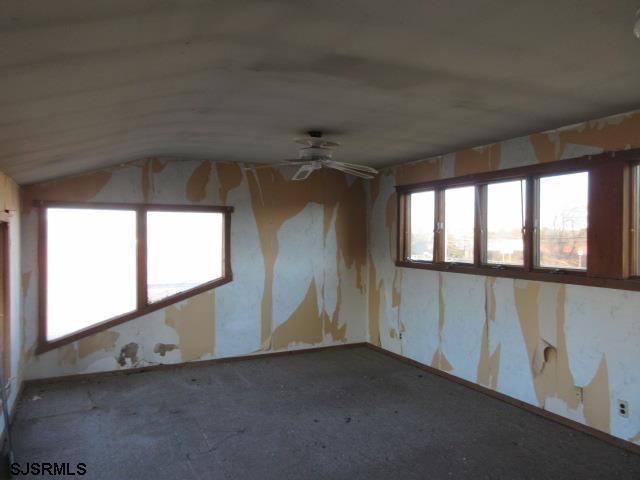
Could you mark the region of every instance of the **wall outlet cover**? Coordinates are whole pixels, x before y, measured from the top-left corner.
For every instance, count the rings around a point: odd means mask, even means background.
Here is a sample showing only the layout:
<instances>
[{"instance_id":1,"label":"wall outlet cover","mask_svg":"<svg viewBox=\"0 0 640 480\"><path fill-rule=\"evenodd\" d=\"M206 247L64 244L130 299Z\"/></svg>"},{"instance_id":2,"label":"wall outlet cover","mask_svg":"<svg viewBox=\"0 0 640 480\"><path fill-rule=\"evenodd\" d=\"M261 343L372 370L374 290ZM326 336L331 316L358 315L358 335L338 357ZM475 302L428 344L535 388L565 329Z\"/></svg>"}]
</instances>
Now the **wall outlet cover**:
<instances>
[{"instance_id":1,"label":"wall outlet cover","mask_svg":"<svg viewBox=\"0 0 640 480\"><path fill-rule=\"evenodd\" d=\"M624 418L628 418L629 416L629 409L628 402L624 400L619 399L617 405L618 403L618 414Z\"/></svg>"}]
</instances>

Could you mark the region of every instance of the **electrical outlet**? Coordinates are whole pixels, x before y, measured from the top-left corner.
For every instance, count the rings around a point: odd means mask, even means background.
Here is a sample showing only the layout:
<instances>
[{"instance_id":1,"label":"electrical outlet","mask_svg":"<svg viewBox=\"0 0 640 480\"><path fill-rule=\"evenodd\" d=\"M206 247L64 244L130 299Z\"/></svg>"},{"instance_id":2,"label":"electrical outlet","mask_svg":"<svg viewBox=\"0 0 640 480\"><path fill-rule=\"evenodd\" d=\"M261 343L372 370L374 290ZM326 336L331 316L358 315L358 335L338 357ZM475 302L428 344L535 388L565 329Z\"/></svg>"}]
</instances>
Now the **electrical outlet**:
<instances>
[{"instance_id":1,"label":"electrical outlet","mask_svg":"<svg viewBox=\"0 0 640 480\"><path fill-rule=\"evenodd\" d=\"M624 418L628 418L629 416L629 410L628 401L618 399L618 414Z\"/></svg>"},{"instance_id":2,"label":"electrical outlet","mask_svg":"<svg viewBox=\"0 0 640 480\"><path fill-rule=\"evenodd\" d=\"M579 404L582 404L584 399L583 387L574 386L574 392L577 400Z\"/></svg>"}]
</instances>

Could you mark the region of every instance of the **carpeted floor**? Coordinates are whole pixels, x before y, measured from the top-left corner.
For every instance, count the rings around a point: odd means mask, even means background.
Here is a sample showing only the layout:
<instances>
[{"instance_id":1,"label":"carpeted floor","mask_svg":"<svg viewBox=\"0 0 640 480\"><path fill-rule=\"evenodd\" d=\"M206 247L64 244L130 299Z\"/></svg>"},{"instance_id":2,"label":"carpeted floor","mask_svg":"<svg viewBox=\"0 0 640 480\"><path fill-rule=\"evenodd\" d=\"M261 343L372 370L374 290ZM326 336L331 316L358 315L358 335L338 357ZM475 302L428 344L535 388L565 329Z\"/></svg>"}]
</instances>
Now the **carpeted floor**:
<instances>
[{"instance_id":1,"label":"carpeted floor","mask_svg":"<svg viewBox=\"0 0 640 480\"><path fill-rule=\"evenodd\" d=\"M68 478L115 479L378 479L640 479L639 456L418 369L365 347L354 347L212 365L200 365L156 371L34 384L26 388L20 402L14 426L17 462L69 462L73 469L78 462L86 464L86 475Z\"/></svg>"}]
</instances>

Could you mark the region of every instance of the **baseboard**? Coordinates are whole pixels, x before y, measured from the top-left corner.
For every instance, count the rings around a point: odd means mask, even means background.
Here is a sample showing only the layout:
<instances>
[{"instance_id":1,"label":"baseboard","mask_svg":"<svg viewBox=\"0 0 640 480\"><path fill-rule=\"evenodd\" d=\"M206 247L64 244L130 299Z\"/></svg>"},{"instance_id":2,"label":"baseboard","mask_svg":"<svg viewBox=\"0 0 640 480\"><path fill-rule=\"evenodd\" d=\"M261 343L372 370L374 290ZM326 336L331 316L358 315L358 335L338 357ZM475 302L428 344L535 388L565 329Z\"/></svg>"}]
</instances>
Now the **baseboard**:
<instances>
[{"instance_id":1,"label":"baseboard","mask_svg":"<svg viewBox=\"0 0 640 480\"><path fill-rule=\"evenodd\" d=\"M640 446L628 441L619 438L586 425L545 410L537 406L530 404L483 386L448 373L377 346L370 343L366 343L367 347L425 371L459 384L517 407L565 426L597 438L617 447L625 449L636 454L640 455Z\"/></svg>"},{"instance_id":2,"label":"baseboard","mask_svg":"<svg viewBox=\"0 0 640 480\"><path fill-rule=\"evenodd\" d=\"M359 342L325 346L270 352L261 352L238 356L169 364L161 364L99 372L84 373L61 376L23 380L23 386L61 381L90 379L99 377L138 374L151 371L164 370L229 363L268 357L284 356L316 352L333 349L347 349L367 346L367 342Z\"/></svg>"}]
</instances>

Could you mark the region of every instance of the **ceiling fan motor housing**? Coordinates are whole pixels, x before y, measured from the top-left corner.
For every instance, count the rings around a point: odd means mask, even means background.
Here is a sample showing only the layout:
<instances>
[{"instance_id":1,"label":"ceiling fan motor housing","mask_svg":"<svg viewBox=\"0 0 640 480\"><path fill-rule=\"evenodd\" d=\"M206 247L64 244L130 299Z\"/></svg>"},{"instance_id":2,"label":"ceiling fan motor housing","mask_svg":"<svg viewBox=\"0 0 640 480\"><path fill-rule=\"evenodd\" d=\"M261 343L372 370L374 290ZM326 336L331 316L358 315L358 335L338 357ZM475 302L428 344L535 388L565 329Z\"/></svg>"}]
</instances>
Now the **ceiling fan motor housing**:
<instances>
[{"instance_id":1,"label":"ceiling fan motor housing","mask_svg":"<svg viewBox=\"0 0 640 480\"><path fill-rule=\"evenodd\" d=\"M331 149L317 146L310 146L299 150L299 158L302 160L330 160L332 157Z\"/></svg>"}]
</instances>

